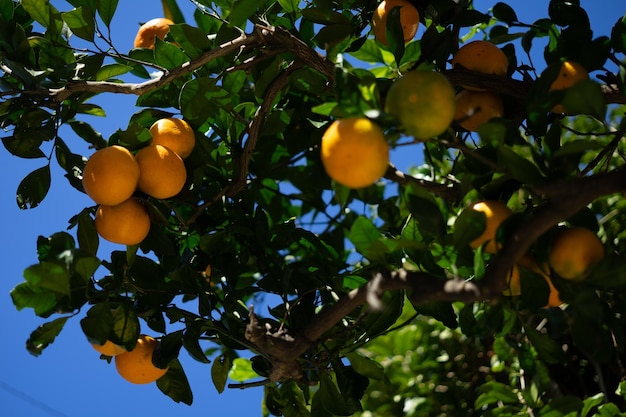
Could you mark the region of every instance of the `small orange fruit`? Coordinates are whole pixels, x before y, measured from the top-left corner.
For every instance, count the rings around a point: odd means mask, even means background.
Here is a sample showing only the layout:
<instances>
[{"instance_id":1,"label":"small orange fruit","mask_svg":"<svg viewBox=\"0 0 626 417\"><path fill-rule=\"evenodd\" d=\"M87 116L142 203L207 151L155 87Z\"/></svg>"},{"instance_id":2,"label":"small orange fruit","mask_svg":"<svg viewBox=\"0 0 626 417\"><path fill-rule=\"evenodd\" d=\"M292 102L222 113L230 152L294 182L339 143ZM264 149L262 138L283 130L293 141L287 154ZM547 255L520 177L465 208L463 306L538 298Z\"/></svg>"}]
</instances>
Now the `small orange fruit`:
<instances>
[{"instance_id":1,"label":"small orange fruit","mask_svg":"<svg viewBox=\"0 0 626 417\"><path fill-rule=\"evenodd\" d=\"M146 48L153 49L155 44L155 36L163 40L169 31L170 30L169 26L174 24L174 22L166 18L154 18L143 24L139 28L134 41L134 48Z\"/></svg>"},{"instance_id":2,"label":"small orange fruit","mask_svg":"<svg viewBox=\"0 0 626 417\"><path fill-rule=\"evenodd\" d=\"M321 160L328 175L337 182L351 188L360 188L372 185L386 172L389 162L389 147L384 134L380 127L369 119L362 117L354 117L334 121L327 129L322 137L321 148Z\"/></svg>"},{"instance_id":3,"label":"small orange fruit","mask_svg":"<svg viewBox=\"0 0 626 417\"><path fill-rule=\"evenodd\" d=\"M480 126L493 118L502 117L504 110L503 102L497 94L489 91L478 91L462 90L456 97L456 112L454 118L457 124L466 130L476 132Z\"/></svg>"},{"instance_id":4,"label":"small orange fruit","mask_svg":"<svg viewBox=\"0 0 626 417\"><path fill-rule=\"evenodd\" d=\"M135 159L130 151L123 147L118 145L113 145L99 150L92 154L89 158L84 168L82 182L86 194L94 200L97 204L114 205L121 203L130 197L135 191L138 183L139 175L139 168Z\"/></svg>"},{"instance_id":5,"label":"small orange fruit","mask_svg":"<svg viewBox=\"0 0 626 417\"><path fill-rule=\"evenodd\" d=\"M167 373L167 369L158 368L153 364L152 359L154 351L158 345L158 340L146 335L141 335L137 341L135 348L131 351L115 356L115 363L116 369L121 376L128 381L135 384L145 384L153 382L157 380Z\"/></svg>"},{"instance_id":6,"label":"small orange fruit","mask_svg":"<svg viewBox=\"0 0 626 417\"><path fill-rule=\"evenodd\" d=\"M183 188L187 177L186 168L182 159L179 155L170 149L161 145L153 144L143 148L137 152L135 157L139 166L140 173L138 187L142 191L155 198L164 199L172 197L178 194Z\"/></svg>"},{"instance_id":7,"label":"small orange fruit","mask_svg":"<svg viewBox=\"0 0 626 417\"><path fill-rule=\"evenodd\" d=\"M152 143L167 147L178 154L183 159L187 158L191 153L195 145L195 138L194 131L186 121L176 118L163 118L156 121L149 129L152 137Z\"/></svg>"},{"instance_id":8,"label":"small orange fruit","mask_svg":"<svg viewBox=\"0 0 626 417\"><path fill-rule=\"evenodd\" d=\"M98 234L103 238L111 242L126 245L135 245L141 243L145 238L149 232L151 223L148 213L146 209L137 198L132 197L119 204L112 206L104 205L100 205L97 210L95 217L95 227Z\"/></svg>"},{"instance_id":9,"label":"small orange fruit","mask_svg":"<svg viewBox=\"0 0 626 417\"><path fill-rule=\"evenodd\" d=\"M475 249L485 244L484 248L484 252L489 253L496 253L498 248L496 246L496 233L502 222L512 215L512 211L502 202L495 200L486 200L474 203L470 208L471 209L485 214L486 218L485 228L480 236L470 242L470 246Z\"/></svg>"},{"instance_id":10,"label":"small orange fruit","mask_svg":"<svg viewBox=\"0 0 626 417\"><path fill-rule=\"evenodd\" d=\"M581 227L573 227L564 229L556 233L551 243L549 254L549 263L553 271L555 272L562 278L570 280L582 280L588 276L592 267L604 257L604 248L602 243L595 233L588 229Z\"/></svg>"},{"instance_id":11,"label":"small orange fruit","mask_svg":"<svg viewBox=\"0 0 626 417\"><path fill-rule=\"evenodd\" d=\"M446 77L439 72L424 70L415 70L405 74L393 83L388 91L385 102L385 112L397 118L404 128L407 134L412 135L417 139L426 140L441 134L449 127L453 120L455 113L455 93L454 89Z\"/></svg>"},{"instance_id":12,"label":"small orange fruit","mask_svg":"<svg viewBox=\"0 0 626 417\"><path fill-rule=\"evenodd\" d=\"M559 291L554 285L550 277L546 274L542 274L542 275L548 284L550 291L548 302L544 308L554 307L558 307L565 303L561 300Z\"/></svg>"},{"instance_id":13,"label":"small orange fruit","mask_svg":"<svg viewBox=\"0 0 626 417\"><path fill-rule=\"evenodd\" d=\"M589 75L586 69L581 65L576 62L570 61L564 61L561 66L560 71L555 81L551 85L549 91L558 91L567 89L581 81L589 79ZM552 113L566 113L565 108L560 103L552 108Z\"/></svg>"},{"instance_id":14,"label":"small orange fruit","mask_svg":"<svg viewBox=\"0 0 626 417\"><path fill-rule=\"evenodd\" d=\"M417 9L409 2L405 0L383 0L378 6L374 13L372 20L372 30L376 39L383 45L388 45L387 34L387 19L390 11L396 7L400 7L400 21L403 33L404 42L407 43L414 38L418 31L420 15Z\"/></svg>"},{"instance_id":15,"label":"small orange fruit","mask_svg":"<svg viewBox=\"0 0 626 417\"><path fill-rule=\"evenodd\" d=\"M460 48L453 57L451 63L453 67L458 65L470 70L482 73L503 76L507 74L509 64L508 59L502 50L492 43L484 40L475 40L464 45ZM475 90L482 90L477 88L468 86L463 87Z\"/></svg>"},{"instance_id":16,"label":"small orange fruit","mask_svg":"<svg viewBox=\"0 0 626 417\"><path fill-rule=\"evenodd\" d=\"M113 357L125 352L127 352L125 348L114 343L109 340L107 340L103 345L99 345L94 343L91 344L94 349L100 353L104 355Z\"/></svg>"}]
</instances>

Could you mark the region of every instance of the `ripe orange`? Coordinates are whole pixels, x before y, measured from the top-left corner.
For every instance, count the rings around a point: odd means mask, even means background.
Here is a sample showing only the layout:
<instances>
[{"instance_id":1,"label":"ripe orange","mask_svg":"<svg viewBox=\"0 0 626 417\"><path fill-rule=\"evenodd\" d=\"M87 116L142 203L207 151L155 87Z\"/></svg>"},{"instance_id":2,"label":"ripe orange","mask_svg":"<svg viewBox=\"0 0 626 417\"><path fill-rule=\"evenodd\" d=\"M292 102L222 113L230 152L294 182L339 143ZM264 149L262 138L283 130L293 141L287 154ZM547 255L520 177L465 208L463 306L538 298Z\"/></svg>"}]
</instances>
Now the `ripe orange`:
<instances>
[{"instance_id":1,"label":"ripe orange","mask_svg":"<svg viewBox=\"0 0 626 417\"><path fill-rule=\"evenodd\" d=\"M143 24L139 28L134 41L134 48L146 48L153 49L155 44L155 36L163 40L170 29L169 26L174 24L174 22L166 18L155 18Z\"/></svg>"},{"instance_id":2,"label":"ripe orange","mask_svg":"<svg viewBox=\"0 0 626 417\"><path fill-rule=\"evenodd\" d=\"M150 229L150 219L146 209L137 198L132 197L119 204L114 206L102 205L99 206L95 216L95 227L98 234L103 238L111 242L126 245L135 245L141 243L147 235Z\"/></svg>"},{"instance_id":3,"label":"ripe orange","mask_svg":"<svg viewBox=\"0 0 626 417\"><path fill-rule=\"evenodd\" d=\"M550 289L550 292L548 302L545 307L547 308L552 307L558 307L563 304L563 301L561 300L559 292L554 285L550 277L546 274L541 274L547 282Z\"/></svg>"},{"instance_id":4,"label":"ripe orange","mask_svg":"<svg viewBox=\"0 0 626 417\"><path fill-rule=\"evenodd\" d=\"M90 156L84 168L82 182L86 194L94 200L97 204L114 205L118 204L129 198L135 191L138 183L139 175L139 167L130 151L121 146L115 145L98 150Z\"/></svg>"},{"instance_id":5,"label":"ripe orange","mask_svg":"<svg viewBox=\"0 0 626 417\"><path fill-rule=\"evenodd\" d=\"M604 248L602 243L595 233L588 229L581 227L572 227L558 231L552 240L549 255L549 263L553 270L562 278L572 280L581 280L587 277L594 264L601 260L604 256Z\"/></svg>"},{"instance_id":6,"label":"ripe orange","mask_svg":"<svg viewBox=\"0 0 626 417\"><path fill-rule=\"evenodd\" d=\"M387 34L387 19L391 10L396 7L400 7L400 21L403 33L404 42L407 43L414 38L418 30L420 17L417 9L409 2L405 0L383 0L378 6L374 13L372 20L372 30L376 39L383 45L388 45Z\"/></svg>"},{"instance_id":7,"label":"ripe orange","mask_svg":"<svg viewBox=\"0 0 626 417\"><path fill-rule=\"evenodd\" d=\"M384 134L380 127L370 120L363 117L354 117L334 121L327 129L322 137L321 148L321 160L329 177L341 184L351 188L360 188L372 185L386 172L389 161L389 147Z\"/></svg>"},{"instance_id":8,"label":"ripe orange","mask_svg":"<svg viewBox=\"0 0 626 417\"><path fill-rule=\"evenodd\" d=\"M140 173L138 187L142 191L155 198L164 199L172 197L178 194L184 186L187 177L186 168L182 159L177 153L162 145L153 144L143 148L137 152L135 157L139 166Z\"/></svg>"},{"instance_id":9,"label":"ripe orange","mask_svg":"<svg viewBox=\"0 0 626 417\"><path fill-rule=\"evenodd\" d=\"M187 158L191 153L195 145L195 136L193 130L186 121L176 118L164 118L156 121L149 129L152 136L152 143L167 147L178 154L183 159Z\"/></svg>"},{"instance_id":10,"label":"ripe orange","mask_svg":"<svg viewBox=\"0 0 626 417\"><path fill-rule=\"evenodd\" d=\"M408 134L422 140L429 139L443 133L450 126L455 114L455 91L446 77L439 72L424 70L416 70L407 73L393 83L388 91L385 104L385 111L398 119Z\"/></svg>"},{"instance_id":11,"label":"ripe orange","mask_svg":"<svg viewBox=\"0 0 626 417\"><path fill-rule=\"evenodd\" d=\"M484 40L475 40L464 45L460 48L453 57L451 63L453 67L459 65L469 70L487 74L503 76L507 74L509 64L508 59L502 50L492 43Z\"/></svg>"},{"instance_id":12,"label":"ripe orange","mask_svg":"<svg viewBox=\"0 0 626 417\"><path fill-rule=\"evenodd\" d=\"M146 335L141 335L137 341L135 348L131 351L115 356L115 365L118 372L123 378L132 383L137 384L145 384L153 382L165 375L168 369L157 368L152 361L153 352L158 345L158 340Z\"/></svg>"},{"instance_id":13,"label":"ripe orange","mask_svg":"<svg viewBox=\"0 0 626 417\"><path fill-rule=\"evenodd\" d=\"M103 345L99 345L94 343L91 344L94 349L100 353L104 355L113 357L125 352L127 350L123 347L115 344L108 339Z\"/></svg>"},{"instance_id":14,"label":"ripe orange","mask_svg":"<svg viewBox=\"0 0 626 417\"><path fill-rule=\"evenodd\" d=\"M481 235L475 239L470 244L470 246L475 249L485 244L484 248L484 252L489 253L496 253L498 248L496 246L496 233L502 222L512 215L512 211L502 202L494 200L485 200L473 204L470 208L471 209L485 214L486 218L485 228Z\"/></svg>"},{"instance_id":15,"label":"ripe orange","mask_svg":"<svg viewBox=\"0 0 626 417\"><path fill-rule=\"evenodd\" d=\"M504 110L503 102L497 94L489 91L478 91L462 90L456 97L456 111L454 119L460 126L469 131L476 132L481 125L496 117L502 117Z\"/></svg>"},{"instance_id":16,"label":"ripe orange","mask_svg":"<svg viewBox=\"0 0 626 417\"><path fill-rule=\"evenodd\" d=\"M576 62L570 61L564 61L561 66L560 71L555 81L551 85L549 91L557 91L564 90L571 87L582 80L589 79L589 75L586 69L581 65ZM565 109L560 103L552 108L552 113L566 113Z\"/></svg>"}]
</instances>

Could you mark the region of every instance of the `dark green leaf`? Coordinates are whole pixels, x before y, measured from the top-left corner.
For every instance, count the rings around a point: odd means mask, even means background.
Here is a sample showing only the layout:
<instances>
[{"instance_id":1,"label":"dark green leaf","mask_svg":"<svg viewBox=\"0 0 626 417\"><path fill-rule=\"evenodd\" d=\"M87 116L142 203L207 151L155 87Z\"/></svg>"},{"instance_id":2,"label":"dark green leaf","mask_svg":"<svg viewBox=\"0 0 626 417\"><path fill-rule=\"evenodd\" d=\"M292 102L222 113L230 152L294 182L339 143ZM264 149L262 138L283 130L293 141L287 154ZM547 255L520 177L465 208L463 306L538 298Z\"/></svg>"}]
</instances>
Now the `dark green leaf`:
<instances>
[{"instance_id":1,"label":"dark green leaf","mask_svg":"<svg viewBox=\"0 0 626 417\"><path fill-rule=\"evenodd\" d=\"M211 369L211 377L214 385L218 392L221 393L224 391L228 377L232 365L231 354L225 353L214 359Z\"/></svg>"},{"instance_id":2,"label":"dark green leaf","mask_svg":"<svg viewBox=\"0 0 626 417\"><path fill-rule=\"evenodd\" d=\"M616 23L613 27L611 33L611 45L613 49L617 52L626 53L626 15L618 19Z\"/></svg>"},{"instance_id":3,"label":"dark green leaf","mask_svg":"<svg viewBox=\"0 0 626 417\"><path fill-rule=\"evenodd\" d=\"M112 342L117 344L119 342L113 334L112 329L113 331L114 318L110 307L108 303L97 303L88 310L86 315L80 322L81 327L88 340L92 343L103 345L107 340L111 340Z\"/></svg>"},{"instance_id":4,"label":"dark green leaf","mask_svg":"<svg viewBox=\"0 0 626 417\"><path fill-rule=\"evenodd\" d=\"M530 161L522 157L508 146L501 146L498 150L499 159L502 166L506 167L513 177L521 182L531 185L536 185L544 182L544 179L537 167Z\"/></svg>"},{"instance_id":5,"label":"dark green leaf","mask_svg":"<svg viewBox=\"0 0 626 417\"><path fill-rule=\"evenodd\" d=\"M118 76L123 75L131 71L133 69L130 66L117 63L115 64L111 64L102 66L97 72L97 73L94 77L96 81L104 81L109 80Z\"/></svg>"},{"instance_id":6,"label":"dark green leaf","mask_svg":"<svg viewBox=\"0 0 626 417\"><path fill-rule=\"evenodd\" d=\"M490 381L480 386L480 394L476 400L474 406L476 410L479 410L486 406L497 403L510 404L517 404L519 401L517 394L513 391L511 387L502 383L494 381Z\"/></svg>"},{"instance_id":7,"label":"dark green leaf","mask_svg":"<svg viewBox=\"0 0 626 417\"><path fill-rule=\"evenodd\" d=\"M99 239L91 213L90 209L83 209L78 216L77 236L79 247L87 253L96 256L99 245Z\"/></svg>"},{"instance_id":8,"label":"dark green leaf","mask_svg":"<svg viewBox=\"0 0 626 417\"><path fill-rule=\"evenodd\" d=\"M119 1L120 0L100 0L96 2L97 6L97 10L100 17L107 27L109 27L112 20Z\"/></svg>"},{"instance_id":9,"label":"dark green leaf","mask_svg":"<svg viewBox=\"0 0 626 417\"><path fill-rule=\"evenodd\" d=\"M321 374L319 389L315 396L319 396L319 400L327 411L337 416L348 416L354 414L348 410L345 400L331 376L327 373Z\"/></svg>"},{"instance_id":10,"label":"dark green leaf","mask_svg":"<svg viewBox=\"0 0 626 417\"><path fill-rule=\"evenodd\" d=\"M49 314L56 305L57 301L57 297L55 293L45 288L34 286L26 282L22 282L12 289L10 293L13 303L18 310L22 310L24 308L33 308L36 315L41 316L45 316Z\"/></svg>"},{"instance_id":11,"label":"dark green leaf","mask_svg":"<svg viewBox=\"0 0 626 417\"><path fill-rule=\"evenodd\" d=\"M29 173L18 185L16 201L18 206L22 209L35 208L41 203L49 191L51 180L50 166L48 164Z\"/></svg>"},{"instance_id":12,"label":"dark green leaf","mask_svg":"<svg viewBox=\"0 0 626 417\"><path fill-rule=\"evenodd\" d=\"M454 226L454 242L456 247L459 248L469 245L469 243L481 235L485 229L486 225L486 215L482 212L476 211L478 210L465 209L459 215L455 221Z\"/></svg>"},{"instance_id":13,"label":"dark green leaf","mask_svg":"<svg viewBox=\"0 0 626 417\"><path fill-rule=\"evenodd\" d=\"M64 316L66 317L61 317L49 322L45 323L32 332L27 340L26 345L27 350L34 356L39 356L45 348L52 343L62 330L66 322L71 316Z\"/></svg>"},{"instance_id":14,"label":"dark green leaf","mask_svg":"<svg viewBox=\"0 0 626 417\"><path fill-rule=\"evenodd\" d=\"M95 32L94 16L90 14L90 9L82 7L78 7L70 11L62 13L62 18L75 35L88 41L93 41Z\"/></svg>"},{"instance_id":15,"label":"dark green leaf","mask_svg":"<svg viewBox=\"0 0 626 417\"><path fill-rule=\"evenodd\" d=\"M603 92L601 86L597 83L591 80L582 80L566 90L562 101L563 105L569 115L586 114L592 116L601 121L605 119L607 107Z\"/></svg>"},{"instance_id":16,"label":"dark green leaf","mask_svg":"<svg viewBox=\"0 0 626 417\"><path fill-rule=\"evenodd\" d=\"M414 307L417 313L435 318L447 327L451 329L454 329L458 327L457 316L451 303L439 301L433 301L431 302L418 304L414 304Z\"/></svg>"},{"instance_id":17,"label":"dark green leaf","mask_svg":"<svg viewBox=\"0 0 626 417\"><path fill-rule=\"evenodd\" d=\"M115 340L120 342L117 344L124 346L128 351L132 350L135 346L140 334L140 324L136 315L135 310L126 304L122 304L116 308L113 314L114 321L113 324L113 333Z\"/></svg>"},{"instance_id":18,"label":"dark green leaf","mask_svg":"<svg viewBox=\"0 0 626 417\"><path fill-rule=\"evenodd\" d=\"M358 352L354 351L355 352L348 353L346 356L349 360L355 372L365 377L377 380L383 380L385 376L384 368L381 364Z\"/></svg>"},{"instance_id":19,"label":"dark green leaf","mask_svg":"<svg viewBox=\"0 0 626 417\"><path fill-rule=\"evenodd\" d=\"M32 159L46 157L40 147L43 141L40 137L36 135L31 136L19 137L13 136L2 138L2 142L5 148L12 154L19 157Z\"/></svg>"},{"instance_id":20,"label":"dark green leaf","mask_svg":"<svg viewBox=\"0 0 626 417\"><path fill-rule=\"evenodd\" d=\"M559 417L567 415L570 413L574 413L578 411L582 408L583 403L581 399L577 397L573 396L565 396L557 398L550 401L550 403L540 409L538 416L543 417Z\"/></svg>"},{"instance_id":21,"label":"dark green leaf","mask_svg":"<svg viewBox=\"0 0 626 417\"><path fill-rule=\"evenodd\" d=\"M24 270L24 278L31 286L44 288L55 292L62 295L70 295L69 275L66 269L56 263L48 262L41 262L41 263L33 265Z\"/></svg>"},{"instance_id":22,"label":"dark green leaf","mask_svg":"<svg viewBox=\"0 0 626 417\"><path fill-rule=\"evenodd\" d=\"M178 359L174 359L169 365L167 373L156 381L157 387L165 394L177 403L181 402L188 405L191 405L193 401L193 394L187 378L183 369Z\"/></svg>"},{"instance_id":23,"label":"dark green leaf","mask_svg":"<svg viewBox=\"0 0 626 417\"><path fill-rule=\"evenodd\" d=\"M231 7L230 14L228 19L230 23L236 26L242 26L256 11L259 4L257 0L235 0L233 5Z\"/></svg>"},{"instance_id":24,"label":"dark green leaf","mask_svg":"<svg viewBox=\"0 0 626 417\"><path fill-rule=\"evenodd\" d=\"M510 24L518 21L517 15L513 9L507 4L502 2L497 2L493 7L493 14L495 18L508 24Z\"/></svg>"},{"instance_id":25,"label":"dark green leaf","mask_svg":"<svg viewBox=\"0 0 626 417\"><path fill-rule=\"evenodd\" d=\"M550 364L561 364L566 360L566 356L560 345L547 333L541 333L531 326L525 326L525 332L530 342L536 350L540 359Z\"/></svg>"},{"instance_id":26,"label":"dark green leaf","mask_svg":"<svg viewBox=\"0 0 626 417\"><path fill-rule=\"evenodd\" d=\"M329 10L325 10L314 8L308 8L300 10L304 18L311 21L315 23L326 25L335 24L339 24L350 25L351 23L349 19L345 16L340 13Z\"/></svg>"}]
</instances>

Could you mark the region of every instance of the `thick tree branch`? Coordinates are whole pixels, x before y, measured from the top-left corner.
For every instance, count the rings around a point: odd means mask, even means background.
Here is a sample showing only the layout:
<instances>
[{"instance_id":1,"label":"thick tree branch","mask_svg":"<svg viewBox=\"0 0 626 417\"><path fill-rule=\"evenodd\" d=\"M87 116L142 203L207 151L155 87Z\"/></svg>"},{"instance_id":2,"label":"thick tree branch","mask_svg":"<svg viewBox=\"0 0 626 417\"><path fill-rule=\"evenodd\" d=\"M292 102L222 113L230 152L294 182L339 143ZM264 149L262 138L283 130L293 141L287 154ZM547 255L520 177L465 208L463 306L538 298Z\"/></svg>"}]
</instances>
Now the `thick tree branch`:
<instances>
[{"instance_id":1,"label":"thick tree branch","mask_svg":"<svg viewBox=\"0 0 626 417\"><path fill-rule=\"evenodd\" d=\"M569 218L598 198L603 196L626 191L626 169L622 168L616 171L570 180L558 181L548 185L535 187L534 191L545 198L546 203L536 209L528 221L517 227L508 238L503 247L488 265L484 276L480 280L471 281L455 278L447 280L438 279L426 273L405 270L385 271L374 275L368 284L350 292L333 305L323 310L308 326L296 333L290 334L283 329L279 331L260 327L255 317L248 326L254 340L248 339L256 345L259 352L272 360L274 366L270 379L275 381L303 374L297 359L314 346L342 319L361 305L367 303L373 308L379 307L381 292L391 290L408 290L412 301L417 304L432 301L453 301L474 302L487 300L499 297L506 285L506 275L517 261L524 255L538 238L560 222Z\"/></svg>"}]
</instances>

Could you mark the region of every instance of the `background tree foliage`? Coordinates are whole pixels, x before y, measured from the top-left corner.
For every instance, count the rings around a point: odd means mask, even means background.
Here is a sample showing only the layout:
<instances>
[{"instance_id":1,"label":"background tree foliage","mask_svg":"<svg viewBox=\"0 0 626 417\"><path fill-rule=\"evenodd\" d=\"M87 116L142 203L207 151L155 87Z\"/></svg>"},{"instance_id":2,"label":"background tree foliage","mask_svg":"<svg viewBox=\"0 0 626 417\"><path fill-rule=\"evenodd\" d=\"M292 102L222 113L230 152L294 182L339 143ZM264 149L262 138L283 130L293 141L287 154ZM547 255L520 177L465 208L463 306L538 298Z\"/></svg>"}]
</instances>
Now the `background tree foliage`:
<instances>
[{"instance_id":1,"label":"background tree foliage","mask_svg":"<svg viewBox=\"0 0 626 417\"><path fill-rule=\"evenodd\" d=\"M175 0L164 0L164 13L176 21L165 41L158 40L154 49L117 50L108 28L115 15L117 0L75 0L56 6L44 0L0 1L0 121L5 149L16 157L42 159L42 167L25 176L17 190L17 204L24 209L36 207L45 197L51 182L50 164L59 164L78 193L86 157L73 151L82 140L95 150L116 143L134 151L146 145L153 121L172 115L183 117L196 131L197 146L186 162L188 181L182 194L164 201L139 194L151 213L151 232L143 243L101 255L92 217L96 207L78 208L67 230L37 240L38 263L25 268L24 281L10 293L17 309L30 308L47 321L31 333L26 347L37 356L58 336L67 320L77 319L89 340L133 346L140 332L161 335L154 362L171 370L156 385L173 400L191 404L193 394L177 357L182 349L210 369L215 389L265 385L265 415L305 416L358 415L624 415L626 248L621 239L626 218L624 155L626 17L615 16L610 36L595 36L579 1L553 0L545 4L545 19L521 23L511 6L499 2L488 10L474 10L471 1L414 0L426 29L421 38L402 45L398 19L391 18L389 48L374 41L369 30L377 0L328 1L250 0L195 1L194 23L185 21ZM416 68L442 71L454 85L479 85L500 93L505 102L505 115L471 134L453 126L442 136L420 143L405 135L396 121L382 112L386 92L396 76ZM353 191L330 181L319 158L319 141L330 120L365 115L381 124L392 146L424 155L425 165L405 174L390 166L384 179L370 187ZM599 233L608 253L583 283L553 279L565 305L546 309L548 284L534 274L522 275L522 296L501 297L506 272L526 252L545 260L548 241L558 224L583 225ZM501 47L511 61L508 77L494 77L450 67L449 60L460 44L462 32L484 37ZM481 231L484 218L459 215L469 202L485 198L505 201L516 213L502 228L503 249L495 256L472 250L467 243ZM137 111L129 117L127 128L105 139L85 121L86 115L105 116L97 101L102 94L137 94ZM596 77L563 93L547 91L563 58L581 62ZM561 117L548 111L560 100L574 117ZM545 62L532 62L531 53L540 48ZM71 126L72 136L61 138L60 127ZM208 264L213 270L209 281L202 274Z\"/></svg>"}]
</instances>

